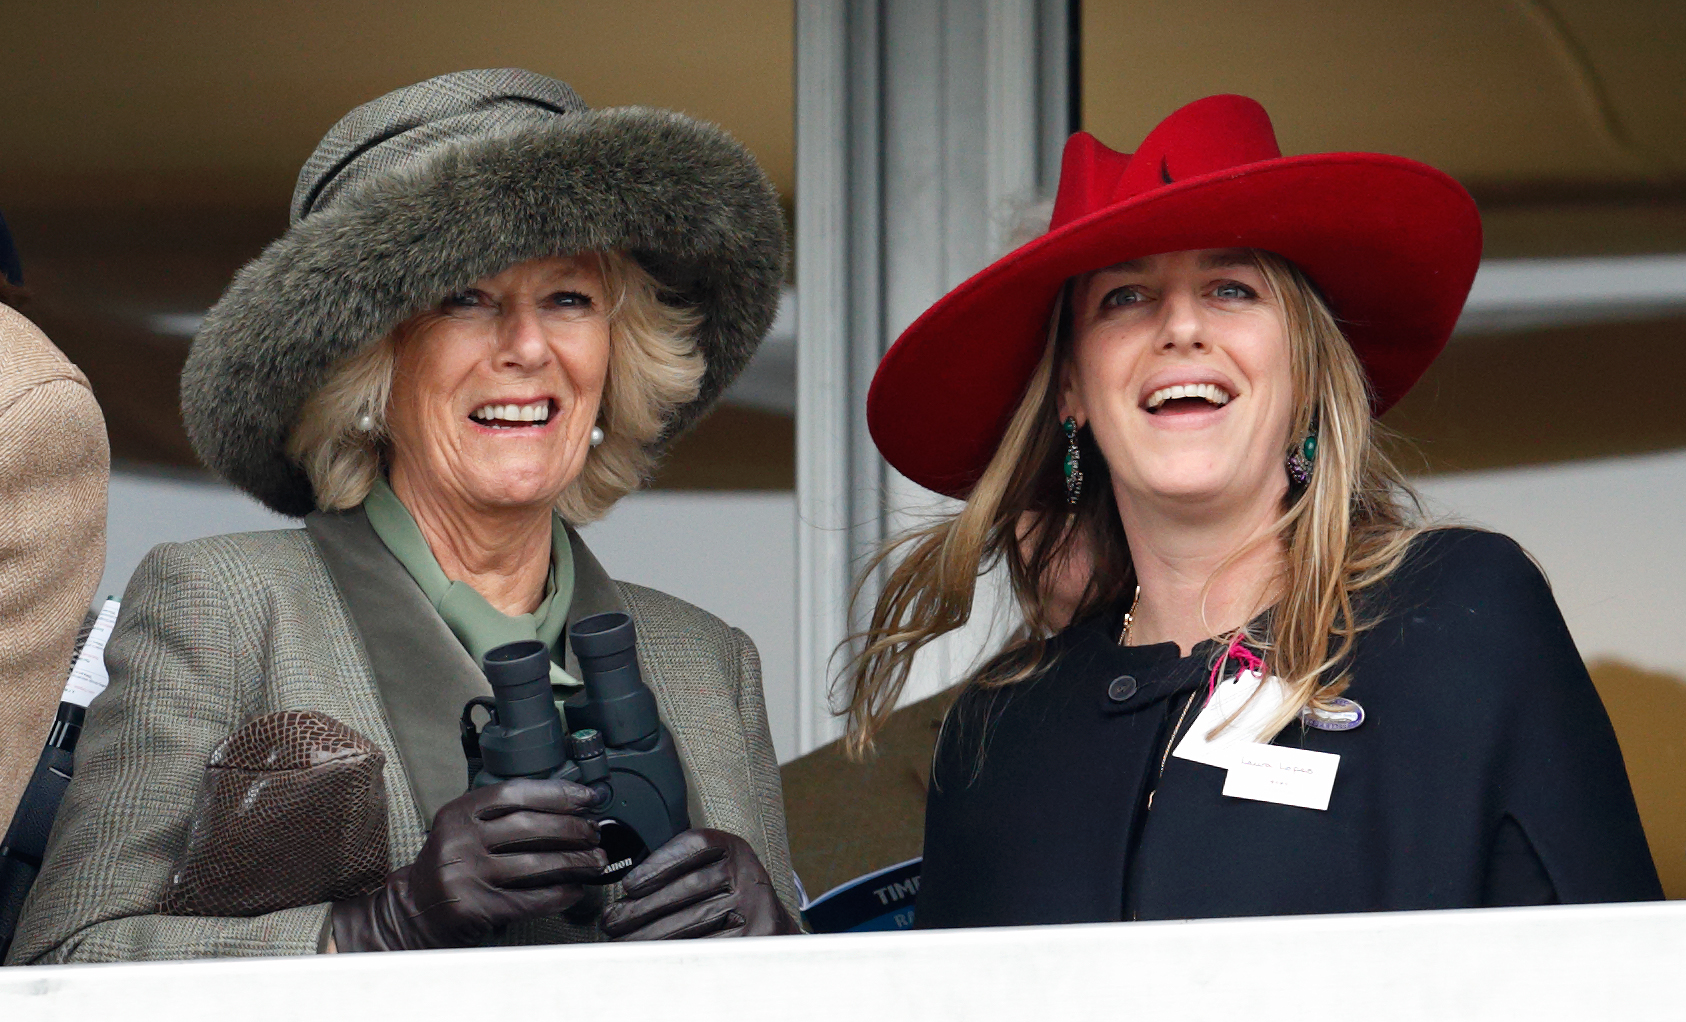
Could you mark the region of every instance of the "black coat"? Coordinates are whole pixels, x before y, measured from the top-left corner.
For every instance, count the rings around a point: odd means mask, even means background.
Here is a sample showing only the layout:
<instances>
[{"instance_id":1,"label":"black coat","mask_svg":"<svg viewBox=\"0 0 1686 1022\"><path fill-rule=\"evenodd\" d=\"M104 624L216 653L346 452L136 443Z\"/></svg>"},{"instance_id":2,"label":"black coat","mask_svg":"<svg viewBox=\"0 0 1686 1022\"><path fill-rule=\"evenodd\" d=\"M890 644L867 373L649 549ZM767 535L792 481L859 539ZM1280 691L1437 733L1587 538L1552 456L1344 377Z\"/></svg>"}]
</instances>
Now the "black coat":
<instances>
[{"instance_id":1,"label":"black coat","mask_svg":"<svg viewBox=\"0 0 1686 1022\"><path fill-rule=\"evenodd\" d=\"M1073 625L1051 642L1051 667L1030 681L1003 689L967 692L951 711L937 753L927 808L924 869L916 925L936 927L1388 910L1657 899L1662 895L1612 728L1542 574L1514 542L1498 534L1443 529L1418 539L1404 565L1368 603L1385 618L1358 641L1348 695L1367 711L1361 726L1342 733L1288 726L1274 741L1341 756L1327 811L1224 797L1225 770L1171 756L1157 775L1171 729L1190 693L1197 693L1178 740L1197 716L1216 648L1205 642L1183 659L1174 644L1119 648L1117 613ZM1110 685L1124 674L1136 679L1135 694L1117 702L1129 685Z\"/></svg>"}]
</instances>

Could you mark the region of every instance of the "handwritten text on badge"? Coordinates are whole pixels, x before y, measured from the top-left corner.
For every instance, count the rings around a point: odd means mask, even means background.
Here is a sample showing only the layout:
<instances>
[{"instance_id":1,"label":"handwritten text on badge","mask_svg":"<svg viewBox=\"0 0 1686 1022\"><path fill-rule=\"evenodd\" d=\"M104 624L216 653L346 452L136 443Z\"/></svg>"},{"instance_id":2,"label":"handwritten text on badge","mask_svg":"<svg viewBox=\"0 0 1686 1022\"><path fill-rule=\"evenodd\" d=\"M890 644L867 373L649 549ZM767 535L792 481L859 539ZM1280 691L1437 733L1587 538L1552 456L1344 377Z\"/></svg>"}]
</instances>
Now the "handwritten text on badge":
<instances>
[{"instance_id":1,"label":"handwritten text on badge","mask_svg":"<svg viewBox=\"0 0 1686 1022\"><path fill-rule=\"evenodd\" d=\"M1250 743L1231 750L1227 779L1221 793L1226 796L1297 806L1317 810L1327 810L1340 757L1336 755L1275 745Z\"/></svg>"}]
</instances>

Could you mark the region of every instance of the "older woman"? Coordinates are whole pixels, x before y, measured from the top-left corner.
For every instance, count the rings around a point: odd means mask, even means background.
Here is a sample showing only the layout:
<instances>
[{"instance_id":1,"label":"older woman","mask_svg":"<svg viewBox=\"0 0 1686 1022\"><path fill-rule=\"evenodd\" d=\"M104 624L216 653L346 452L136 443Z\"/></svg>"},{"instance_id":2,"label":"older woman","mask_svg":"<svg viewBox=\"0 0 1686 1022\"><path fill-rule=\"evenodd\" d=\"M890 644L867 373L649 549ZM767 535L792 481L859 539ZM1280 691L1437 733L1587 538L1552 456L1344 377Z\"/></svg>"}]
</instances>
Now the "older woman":
<instances>
[{"instance_id":1,"label":"older woman","mask_svg":"<svg viewBox=\"0 0 1686 1022\"><path fill-rule=\"evenodd\" d=\"M973 674L946 719L933 766L917 924L929 927L1651 899L1661 895L1612 731L1542 575L1513 541L1487 532L1423 528L1371 422L1413 384L1446 342L1472 281L1481 248L1478 216L1466 193L1446 175L1407 160L1361 153L1281 158L1267 115L1251 100L1225 95L1178 110L1126 156L1078 134L1067 147L1051 231L966 281L906 331L881 364L868 405L873 436L889 461L913 480L966 501L959 513L903 540L851 681L856 745L869 743L921 646L965 621L981 564L1006 561L1026 627Z\"/></svg>"},{"instance_id":2,"label":"older woman","mask_svg":"<svg viewBox=\"0 0 1686 1022\"><path fill-rule=\"evenodd\" d=\"M304 517L304 530L226 536L155 549L134 575L107 655L112 685L92 708L72 786L12 955L20 963L427 948L621 938L794 932L794 888L755 649L745 634L665 594L611 581L574 532L642 482L670 439L698 418L749 358L775 313L785 243L774 191L748 154L716 128L646 108L591 112L566 85L526 71L455 73L400 90L355 110L330 131L299 176L289 232L240 273L197 337L183 377L184 418L197 450L212 468L280 513ZM630 613L640 634L639 659L685 768L692 824L601 898L587 885L604 867L591 789L560 780L514 780L470 791L459 722L467 702L490 693L479 659L488 649L520 638L548 644L559 699L580 674L564 635L569 621L616 608ZM369 795L385 834L350 845L304 794L292 819L276 819L266 782L340 793L348 830ZM282 759L351 769L359 754L385 771L358 790L264 773ZM370 883L311 885L298 878L351 875L369 847L385 848ZM260 781L222 798L233 758ZM268 887L315 892L274 903ZM273 859L238 862L254 846Z\"/></svg>"}]
</instances>

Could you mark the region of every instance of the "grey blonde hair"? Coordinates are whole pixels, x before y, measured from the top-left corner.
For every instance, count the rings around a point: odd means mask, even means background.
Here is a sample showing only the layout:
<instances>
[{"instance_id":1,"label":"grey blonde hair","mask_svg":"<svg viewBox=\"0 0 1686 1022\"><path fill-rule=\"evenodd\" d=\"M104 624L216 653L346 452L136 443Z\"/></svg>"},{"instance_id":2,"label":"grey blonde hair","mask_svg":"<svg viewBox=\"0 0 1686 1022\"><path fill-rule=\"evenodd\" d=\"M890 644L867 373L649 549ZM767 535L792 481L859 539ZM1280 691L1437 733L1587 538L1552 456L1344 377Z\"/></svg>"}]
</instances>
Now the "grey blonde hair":
<instances>
[{"instance_id":1,"label":"grey blonde hair","mask_svg":"<svg viewBox=\"0 0 1686 1022\"><path fill-rule=\"evenodd\" d=\"M701 314L665 301L662 285L630 257L620 252L597 253L609 305L610 355L598 419L606 438L589 452L582 470L560 495L555 507L565 520L578 526L599 519L623 496L646 483L656 464L655 444L677 411L696 397L707 365L694 340ZM328 380L307 399L288 443L288 454L310 478L320 510L342 510L360 505L384 469L391 440L385 426L398 347L407 338L405 324L338 365ZM373 428L365 430L358 423L367 415Z\"/></svg>"},{"instance_id":2,"label":"grey blonde hair","mask_svg":"<svg viewBox=\"0 0 1686 1022\"><path fill-rule=\"evenodd\" d=\"M1087 557L1094 565L1071 621L1124 605L1135 589L1135 574L1104 460L1085 436L1083 493L1075 507L1068 507L1060 468L1066 446L1058 416L1059 381L1070 355L1073 333L1068 284L1051 317L1045 351L990 463L958 513L895 538L876 555L862 577L893 563L843 680L848 706L848 751L864 755L895 706L918 650L969 620L979 575L1004 561L1023 624L965 680L969 686L999 689L1037 674L1056 626L1053 582L1072 557ZM1420 503L1381 446L1363 369L1316 287L1291 263L1268 252L1252 254L1280 306L1289 343L1297 412L1289 436L1294 444L1318 421L1317 463L1308 486L1291 487L1274 528L1287 551L1269 636L1232 632L1263 652L1272 673L1284 680L1289 694L1269 733L1289 724L1307 705L1324 705L1347 686L1347 666L1358 635L1375 622L1360 600L1397 569L1422 526Z\"/></svg>"}]
</instances>

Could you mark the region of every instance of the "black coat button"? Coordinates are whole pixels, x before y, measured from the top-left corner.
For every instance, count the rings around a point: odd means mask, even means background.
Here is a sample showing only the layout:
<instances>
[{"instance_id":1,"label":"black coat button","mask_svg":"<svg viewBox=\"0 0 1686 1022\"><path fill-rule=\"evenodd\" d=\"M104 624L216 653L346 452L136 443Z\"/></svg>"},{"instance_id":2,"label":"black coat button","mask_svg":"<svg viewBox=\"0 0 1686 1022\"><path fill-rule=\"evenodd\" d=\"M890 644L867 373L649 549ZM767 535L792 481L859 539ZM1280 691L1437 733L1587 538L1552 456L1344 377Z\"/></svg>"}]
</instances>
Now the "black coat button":
<instances>
[{"instance_id":1,"label":"black coat button","mask_svg":"<svg viewBox=\"0 0 1686 1022\"><path fill-rule=\"evenodd\" d=\"M1122 703L1131 698L1137 691L1139 686L1135 678L1129 675L1122 675L1113 679L1108 685L1107 692L1109 699Z\"/></svg>"}]
</instances>

